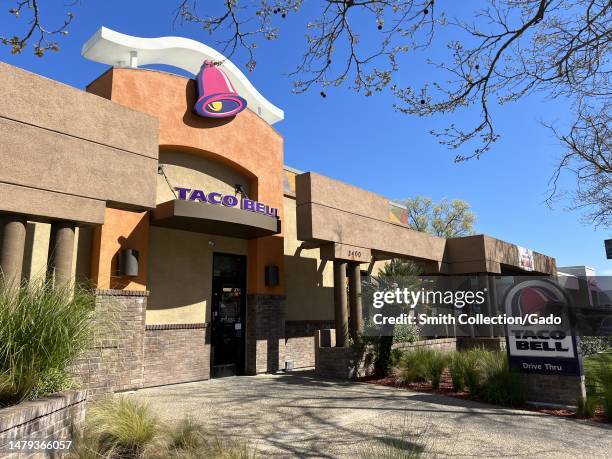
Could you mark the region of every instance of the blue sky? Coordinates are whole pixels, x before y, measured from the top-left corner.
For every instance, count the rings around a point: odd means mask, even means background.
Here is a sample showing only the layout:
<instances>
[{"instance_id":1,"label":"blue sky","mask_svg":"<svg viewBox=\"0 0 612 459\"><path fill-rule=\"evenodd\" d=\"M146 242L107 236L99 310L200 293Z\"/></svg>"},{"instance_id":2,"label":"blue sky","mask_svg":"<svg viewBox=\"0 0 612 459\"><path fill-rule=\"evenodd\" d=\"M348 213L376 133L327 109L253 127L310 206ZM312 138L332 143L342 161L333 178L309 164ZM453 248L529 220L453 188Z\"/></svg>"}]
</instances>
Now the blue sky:
<instances>
[{"instance_id":1,"label":"blue sky","mask_svg":"<svg viewBox=\"0 0 612 459\"><path fill-rule=\"evenodd\" d=\"M233 60L249 77L262 94L285 111L285 120L274 126L285 137L285 163L302 170L311 170L348 182L394 199L423 195L439 200L444 197L465 199L477 215L476 230L556 257L559 266L588 264L602 274L612 275L612 260L605 260L603 240L612 234L610 230L597 230L580 222L580 213L565 210L563 202L553 209L546 207L547 183L561 149L548 130L541 126L540 121L556 122L560 127L568 122L569 104L566 100L547 100L544 95L533 96L516 104L494 109L495 122L502 137L482 159L453 164L454 153L439 145L428 132L432 129L444 127L451 121L470 121L472 115L468 113L421 119L396 112L392 107L394 100L390 93L382 93L366 98L344 87L330 89L326 98L320 97L318 89L302 95L291 94L292 80L287 75L299 61L304 42L303 19L288 17L282 27L280 40L260 44L256 55L258 62L256 70L250 74L245 70L245 57L239 54ZM30 51L14 57L5 46L0 49L0 60L82 89L105 70L105 66L86 60L79 55L82 44L102 25L127 34L150 37L168 35L186 36L216 47L213 39L193 25L172 25L174 2L133 0L129 1L107 0L103 2L82 2L71 8L75 18L68 37L60 39L61 50L39 60ZM442 77L424 62L426 56L439 61L443 56L441 46L428 51L427 55L407 55L401 59L400 82L421 82ZM52 27L60 23L66 1L47 1L53 10L45 12ZM8 33L19 23L7 14L0 13L0 32ZM440 37L442 46L448 37Z\"/></svg>"}]
</instances>

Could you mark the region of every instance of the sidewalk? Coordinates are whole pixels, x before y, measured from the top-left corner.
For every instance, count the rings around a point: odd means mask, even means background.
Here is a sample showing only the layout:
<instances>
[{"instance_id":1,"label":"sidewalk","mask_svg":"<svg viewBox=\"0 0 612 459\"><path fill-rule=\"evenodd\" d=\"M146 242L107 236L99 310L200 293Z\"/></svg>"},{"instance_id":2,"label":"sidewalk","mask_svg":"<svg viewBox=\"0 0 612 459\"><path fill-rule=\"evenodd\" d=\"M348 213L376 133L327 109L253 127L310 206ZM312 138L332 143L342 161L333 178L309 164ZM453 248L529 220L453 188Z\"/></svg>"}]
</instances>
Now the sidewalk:
<instances>
[{"instance_id":1,"label":"sidewalk","mask_svg":"<svg viewBox=\"0 0 612 459\"><path fill-rule=\"evenodd\" d=\"M190 415L209 427L211 431L220 431L255 446L264 456L293 457L357 458L376 443L385 444L400 438L406 442L425 444L425 457L610 457L612 450L612 425L558 418L540 413L506 409L474 402L374 385L315 379L310 373L292 373L284 375L265 375L253 377L236 377L141 390L131 396L147 400L163 419L171 420Z\"/></svg>"}]
</instances>

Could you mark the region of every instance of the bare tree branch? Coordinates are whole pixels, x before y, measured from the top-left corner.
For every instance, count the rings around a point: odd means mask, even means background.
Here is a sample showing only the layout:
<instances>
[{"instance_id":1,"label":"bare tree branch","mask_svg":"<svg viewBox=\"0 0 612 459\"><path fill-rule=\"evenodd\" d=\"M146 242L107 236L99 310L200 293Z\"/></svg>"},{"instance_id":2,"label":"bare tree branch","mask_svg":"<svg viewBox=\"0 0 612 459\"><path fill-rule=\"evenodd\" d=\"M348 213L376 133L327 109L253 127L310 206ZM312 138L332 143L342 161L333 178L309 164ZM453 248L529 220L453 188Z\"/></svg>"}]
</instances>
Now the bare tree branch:
<instances>
[{"instance_id":1,"label":"bare tree branch","mask_svg":"<svg viewBox=\"0 0 612 459\"><path fill-rule=\"evenodd\" d=\"M59 44L53 38L58 35L68 35L68 28L72 21L74 16L71 12L67 12L66 17L60 27L53 29L48 28L43 25L39 0L19 0L14 4L16 5L8 11L18 20L24 16L32 16L25 33L21 35L5 36L0 33L0 44L11 46L11 52L14 54L20 54L26 47L31 39L34 43L34 54L39 57L43 57L46 51L59 51Z\"/></svg>"}]
</instances>

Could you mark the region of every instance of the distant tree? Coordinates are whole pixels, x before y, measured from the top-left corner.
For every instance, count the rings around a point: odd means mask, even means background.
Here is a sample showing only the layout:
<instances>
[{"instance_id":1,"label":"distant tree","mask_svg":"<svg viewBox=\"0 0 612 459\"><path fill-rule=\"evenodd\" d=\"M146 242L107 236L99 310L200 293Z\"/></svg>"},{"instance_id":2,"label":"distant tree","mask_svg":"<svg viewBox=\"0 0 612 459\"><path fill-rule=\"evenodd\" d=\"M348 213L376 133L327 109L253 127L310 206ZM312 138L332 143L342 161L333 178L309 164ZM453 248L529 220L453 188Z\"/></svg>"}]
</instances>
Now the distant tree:
<instances>
[{"instance_id":1,"label":"distant tree","mask_svg":"<svg viewBox=\"0 0 612 459\"><path fill-rule=\"evenodd\" d=\"M442 145L457 151L456 162L478 157L491 149L500 136L495 123L492 109L540 93L556 99L567 99L571 104L572 126L556 134L560 141L568 147L551 179L550 203L567 195L584 211L589 222L598 225L610 225L612 187L610 183L611 142L609 129L612 94L610 59L612 48L612 2L608 0L483 0L463 3L457 17L448 18L444 12L445 3L432 0L226 0L220 1L176 0L175 22L190 22L216 38L221 50L230 58L239 50L246 50L248 70L257 66L256 52L259 40L276 40L280 35L280 23L291 14L307 18L304 49L293 74L296 93L318 88L323 98L330 88L346 84L368 96L387 89L396 97L394 108L400 112L421 117L455 114L444 129L431 132ZM16 18L27 16L25 31L22 35L4 36L0 29L0 42L12 47L13 53L20 53L32 40L34 52L41 57L48 50L60 49L55 37L66 33L73 17L69 12L63 23L54 28L44 26L41 0L12 0L14 7L9 10ZM447 44L449 56L431 64L438 69L432 81L419 87L398 81L394 76L400 69L400 57L439 44L437 33L441 27L456 35ZM564 170L575 174L576 190L562 190L558 178ZM472 123L458 113L473 109L480 116Z\"/></svg>"},{"instance_id":2,"label":"distant tree","mask_svg":"<svg viewBox=\"0 0 612 459\"><path fill-rule=\"evenodd\" d=\"M430 198L418 196L412 199L406 199L399 202L407 207L408 215L408 224L415 230L446 238L465 236L473 234L473 225L476 218L474 213L470 209L470 205L466 202L461 200L455 199L451 201L444 199L438 203L434 203Z\"/></svg>"}]
</instances>

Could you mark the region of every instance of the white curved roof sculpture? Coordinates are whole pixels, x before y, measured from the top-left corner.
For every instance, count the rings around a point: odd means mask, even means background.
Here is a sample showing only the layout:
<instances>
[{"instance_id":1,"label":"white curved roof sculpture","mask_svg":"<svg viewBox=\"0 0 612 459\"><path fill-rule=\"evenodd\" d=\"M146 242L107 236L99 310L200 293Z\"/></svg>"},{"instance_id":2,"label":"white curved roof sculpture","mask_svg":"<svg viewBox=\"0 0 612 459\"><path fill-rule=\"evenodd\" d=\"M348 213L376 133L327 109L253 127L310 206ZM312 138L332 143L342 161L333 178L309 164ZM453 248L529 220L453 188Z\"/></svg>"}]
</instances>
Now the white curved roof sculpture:
<instances>
[{"instance_id":1,"label":"white curved roof sculpture","mask_svg":"<svg viewBox=\"0 0 612 459\"><path fill-rule=\"evenodd\" d=\"M217 51L204 44L188 38L170 36L155 38L146 38L127 35L114 31L102 26L83 46L81 53L85 58L109 65L120 67L131 67L135 68L139 65L162 64L173 66L197 75L204 60L210 60L221 63L220 67L230 79L238 94L246 99L248 107L271 125L284 119L284 112L261 95L242 72L228 59Z\"/></svg>"}]
</instances>

